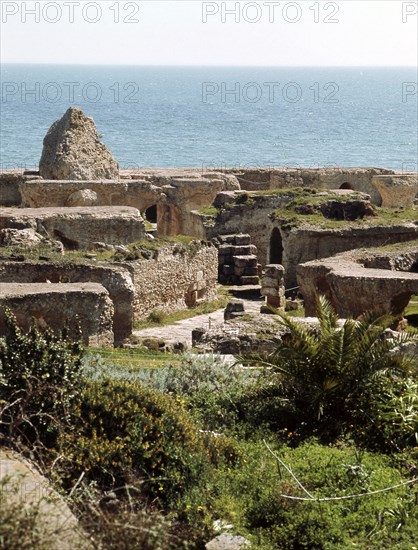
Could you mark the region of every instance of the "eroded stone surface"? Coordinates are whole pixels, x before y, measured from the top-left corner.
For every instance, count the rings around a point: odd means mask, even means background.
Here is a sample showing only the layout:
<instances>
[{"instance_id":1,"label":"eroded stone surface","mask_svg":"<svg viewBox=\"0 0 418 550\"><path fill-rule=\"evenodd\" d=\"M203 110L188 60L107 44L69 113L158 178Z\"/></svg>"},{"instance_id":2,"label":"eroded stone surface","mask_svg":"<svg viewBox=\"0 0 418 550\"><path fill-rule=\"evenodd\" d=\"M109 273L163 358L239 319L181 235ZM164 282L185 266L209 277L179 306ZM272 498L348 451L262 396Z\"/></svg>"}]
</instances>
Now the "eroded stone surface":
<instances>
[{"instance_id":1,"label":"eroded stone surface","mask_svg":"<svg viewBox=\"0 0 418 550\"><path fill-rule=\"evenodd\" d=\"M66 323L70 331L74 330L79 322L83 340L86 345L96 346L109 345L113 344L112 320L114 312L112 303L106 289L101 285L94 283L68 284L36 283L30 284L8 283L0 283L0 334L4 335L7 331L6 320L6 310L10 309L16 318L19 325L26 330L29 328L32 318L36 319L41 327L50 327L54 329L63 329Z\"/></svg>"},{"instance_id":2,"label":"eroded stone surface","mask_svg":"<svg viewBox=\"0 0 418 550\"><path fill-rule=\"evenodd\" d=\"M29 261L23 262L5 261L0 263L0 283L45 283L49 281L53 283L85 283L90 282L99 284L104 286L108 292L114 308L113 325L115 343L118 344L131 335L133 322L133 307L135 291L131 276L128 270L120 266L105 264L94 265L78 263L48 263L40 261Z\"/></svg>"},{"instance_id":3,"label":"eroded stone surface","mask_svg":"<svg viewBox=\"0 0 418 550\"><path fill-rule=\"evenodd\" d=\"M39 166L40 175L46 179L59 180L63 179L74 180L83 180L118 179L119 173L119 166L105 145L101 143L93 119L84 115L80 108L69 108L63 116L50 127L43 143L43 150Z\"/></svg>"},{"instance_id":4,"label":"eroded stone surface","mask_svg":"<svg viewBox=\"0 0 418 550\"><path fill-rule=\"evenodd\" d=\"M37 471L32 464L16 453L6 448L0 448L0 481L3 482L0 489L0 497L3 506L19 506L23 512L32 508L37 514L37 522L36 527L46 549L72 550L74 549L85 550L93 548L89 542L87 536L80 527L77 519L61 496L53 490L46 478Z\"/></svg>"},{"instance_id":5,"label":"eroded stone surface","mask_svg":"<svg viewBox=\"0 0 418 550\"><path fill-rule=\"evenodd\" d=\"M241 536L232 535L227 533L223 533L213 539L205 545L206 550L242 550L250 548L250 543L248 540Z\"/></svg>"},{"instance_id":6,"label":"eroded stone surface","mask_svg":"<svg viewBox=\"0 0 418 550\"><path fill-rule=\"evenodd\" d=\"M270 264L264 267L261 283L261 295L266 297L265 305L261 311L267 313L271 311L269 308L279 309L284 311L286 305L284 279L284 269L282 265L278 264Z\"/></svg>"},{"instance_id":7,"label":"eroded stone surface","mask_svg":"<svg viewBox=\"0 0 418 550\"><path fill-rule=\"evenodd\" d=\"M414 205L414 200L418 192L418 178L416 174L406 175L387 175L373 176L372 183L379 192L382 198L382 207L395 208L401 207L408 208L412 208Z\"/></svg>"},{"instance_id":8,"label":"eroded stone surface","mask_svg":"<svg viewBox=\"0 0 418 550\"><path fill-rule=\"evenodd\" d=\"M17 229L31 229L54 240L60 240L67 249L86 248L91 247L94 242L103 242L114 245L123 244L139 241L145 236L145 229L144 222L138 210L130 207L78 207L76 208L29 208L23 209L6 208L0 209L0 229L10 228Z\"/></svg>"},{"instance_id":9,"label":"eroded stone surface","mask_svg":"<svg viewBox=\"0 0 418 550\"><path fill-rule=\"evenodd\" d=\"M324 259L305 263L297 266L297 274L300 290L304 298L305 312L307 316L316 314L316 297L318 293L326 296L330 301L340 317L357 317L366 312L376 309L398 316L402 314L412 295L418 294L418 273L393 270L391 268L379 269L375 267L363 267L373 265L370 259L374 253L366 250L345 253ZM412 245L406 249L418 260L418 245ZM399 251L388 252L389 257L399 255ZM382 252L376 254L381 258ZM391 262L388 260L389 267Z\"/></svg>"}]
</instances>

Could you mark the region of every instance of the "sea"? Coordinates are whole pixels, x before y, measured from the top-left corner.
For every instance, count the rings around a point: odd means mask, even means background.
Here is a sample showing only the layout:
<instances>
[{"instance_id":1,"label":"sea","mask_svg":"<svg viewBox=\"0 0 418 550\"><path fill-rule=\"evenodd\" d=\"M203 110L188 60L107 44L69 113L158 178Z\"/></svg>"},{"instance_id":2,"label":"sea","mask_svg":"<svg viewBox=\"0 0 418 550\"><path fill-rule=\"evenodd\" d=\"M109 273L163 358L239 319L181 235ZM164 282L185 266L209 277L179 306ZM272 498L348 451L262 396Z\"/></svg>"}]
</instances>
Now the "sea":
<instances>
[{"instance_id":1,"label":"sea","mask_svg":"<svg viewBox=\"0 0 418 550\"><path fill-rule=\"evenodd\" d=\"M68 107L77 106L94 119L103 141L110 149L122 168L165 167L233 168L287 166L292 167L353 166L371 166L410 171L417 170L418 148L418 107L417 68L411 67L338 67L177 67L44 65L2 64L0 71L1 82L0 121L0 169L36 168L42 152L42 141L51 124L62 116Z\"/></svg>"}]
</instances>

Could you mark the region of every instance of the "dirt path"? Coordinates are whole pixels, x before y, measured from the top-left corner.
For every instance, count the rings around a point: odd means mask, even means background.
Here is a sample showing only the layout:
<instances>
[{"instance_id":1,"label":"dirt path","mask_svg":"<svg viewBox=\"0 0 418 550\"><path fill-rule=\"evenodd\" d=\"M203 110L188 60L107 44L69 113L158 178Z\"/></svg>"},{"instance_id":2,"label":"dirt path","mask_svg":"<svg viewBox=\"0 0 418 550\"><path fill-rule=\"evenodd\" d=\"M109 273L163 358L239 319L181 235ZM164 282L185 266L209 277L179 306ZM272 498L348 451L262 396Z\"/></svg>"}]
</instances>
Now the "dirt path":
<instances>
[{"instance_id":1,"label":"dirt path","mask_svg":"<svg viewBox=\"0 0 418 550\"><path fill-rule=\"evenodd\" d=\"M216 326L223 325L224 319L224 309L220 309L209 314L199 315L191 318L178 321L172 325L150 328L134 331L132 335L142 338L147 337L156 338L160 338L168 342L172 341L184 343L189 349L192 345L192 330L196 328L203 328L207 329ZM246 313L259 312L262 299L243 299Z\"/></svg>"}]
</instances>

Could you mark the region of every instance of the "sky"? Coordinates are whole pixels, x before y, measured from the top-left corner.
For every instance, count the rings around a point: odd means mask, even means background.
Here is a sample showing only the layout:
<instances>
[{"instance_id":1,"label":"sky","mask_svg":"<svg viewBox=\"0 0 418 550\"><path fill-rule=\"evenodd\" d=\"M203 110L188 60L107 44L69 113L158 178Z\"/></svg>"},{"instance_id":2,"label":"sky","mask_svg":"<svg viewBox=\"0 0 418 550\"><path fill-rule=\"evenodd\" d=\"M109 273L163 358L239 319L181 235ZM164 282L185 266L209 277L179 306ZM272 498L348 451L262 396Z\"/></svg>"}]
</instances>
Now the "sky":
<instances>
[{"instance_id":1,"label":"sky","mask_svg":"<svg viewBox=\"0 0 418 550\"><path fill-rule=\"evenodd\" d=\"M2 63L34 63L128 65L325 66L416 66L418 51L418 2L397 0L346 0L333 2L308 0L294 2L261 1L141 0L136 1L114 0L92 2L88 0L32 1L14 1L0 0L1 18L0 58Z\"/></svg>"}]
</instances>

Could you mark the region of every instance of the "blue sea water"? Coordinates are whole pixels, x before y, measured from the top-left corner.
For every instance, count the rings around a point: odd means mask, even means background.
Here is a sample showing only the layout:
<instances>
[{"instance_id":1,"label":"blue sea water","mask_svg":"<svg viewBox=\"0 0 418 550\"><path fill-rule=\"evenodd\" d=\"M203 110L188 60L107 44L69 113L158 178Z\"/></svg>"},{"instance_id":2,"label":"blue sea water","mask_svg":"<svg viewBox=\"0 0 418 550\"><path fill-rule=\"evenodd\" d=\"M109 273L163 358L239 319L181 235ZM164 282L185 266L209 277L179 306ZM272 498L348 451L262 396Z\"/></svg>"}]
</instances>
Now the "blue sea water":
<instances>
[{"instance_id":1,"label":"blue sea water","mask_svg":"<svg viewBox=\"0 0 418 550\"><path fill-rule=\"evenodd\" d=\"M94 118L103 140L123 167L210 167L297 166L306 167L329 166L375 166L416 171L418 152L417 68L175 67L12 65L1 66L0 168L37 167L42 149L42 140L51 124L61 116L70 105L77 105Z\"/></svg>"}]
</instances>

